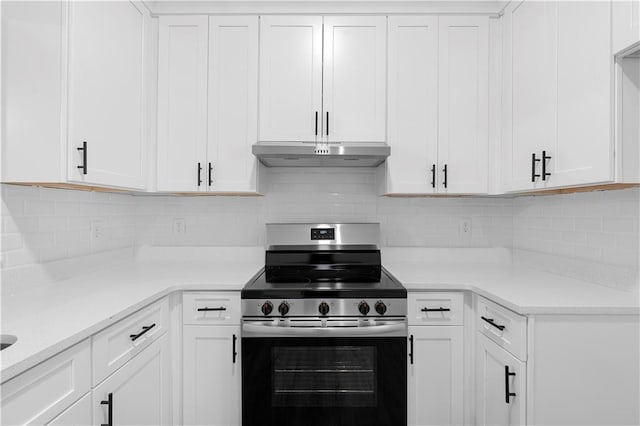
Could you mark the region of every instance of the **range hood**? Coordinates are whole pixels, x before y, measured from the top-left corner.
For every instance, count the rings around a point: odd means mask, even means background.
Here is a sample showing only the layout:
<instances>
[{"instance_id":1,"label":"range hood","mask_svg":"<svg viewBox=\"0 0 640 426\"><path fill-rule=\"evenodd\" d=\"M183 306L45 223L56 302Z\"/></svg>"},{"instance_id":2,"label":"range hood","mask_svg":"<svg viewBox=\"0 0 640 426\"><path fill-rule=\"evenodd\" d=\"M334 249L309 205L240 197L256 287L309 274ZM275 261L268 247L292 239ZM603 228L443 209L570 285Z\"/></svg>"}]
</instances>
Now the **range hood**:
<instances>
[{"instance_id":1,"label":"range hood","mask_svg":"<svg viewBox=\"0 0 640 426\"><path fill-rule=\"evenodd\" d=\"M390 154L390 147L384 143L340 143L290 142L263 142L252 145L252 153L267 167L375 167L383 163Z\"/></svg>"}]
</instances>

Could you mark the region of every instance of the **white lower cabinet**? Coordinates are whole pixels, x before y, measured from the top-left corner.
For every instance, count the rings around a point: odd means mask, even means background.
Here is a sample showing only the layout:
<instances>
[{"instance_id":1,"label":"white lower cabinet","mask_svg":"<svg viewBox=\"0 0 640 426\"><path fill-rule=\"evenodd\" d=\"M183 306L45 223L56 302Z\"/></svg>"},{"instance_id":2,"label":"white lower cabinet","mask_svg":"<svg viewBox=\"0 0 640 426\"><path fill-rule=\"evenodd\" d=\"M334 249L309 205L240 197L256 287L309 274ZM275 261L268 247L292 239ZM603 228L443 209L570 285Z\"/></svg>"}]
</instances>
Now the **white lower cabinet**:
<instances>
[{"instance_id":1,"label":"white lower cabinet","mask_svg":"<svg viewBox=\"0 0 640 426\"><path fill-rule=\"evenodd\" d=\"M409 326L410 344L410 363L408 369L408 424L412 426L433 425L461 425L463 421L463 326Z\"/></svg>"},{"instance_id":2,"label":"white lower cabinet","mask_svg":"<svg viewBox=\"0 0 640 426\"><path fill-rule=\"evenodd\" d=\"M507 425L512 426L525 424L525 409L526 405L525 390L525 371L526 363L519 360L503 349L499 345L483 335L477 332L476 373L476 425L481 426L488 426Z\"/></svg>"},{"instance_id":3,"label":"white lower cabinet","mask_svg":"<svg viewBox=\"0 0 640 426\"><path fill-rule=\"evenodd\" d=\"M185 326L183 330L184 362L183 408L185 425L210 425L223 426L240 425L241 409L241 376L239 352L240 346L240 326Z\"/></svg>"},{"instance_id":4,"label":"white lower cabinet","mask_svg":"<svg viewBox=\"0 0 640 426\"><path fill-rule=\"evenodd\" d=\"M93 390L93 417L95 425L105 424L124 425L160 425L171 424L170 412L171 408L169 348L169 336L165 334L157 340L118 370Z\"/></svg>"},{"instance_id":5,"label":"white lower cabinet","mask_svg":"<svg viewBox=\"0 0 640 426\"><path fill-rule=\"evenodd\" d=\"M82 426L91 424L92 414L92 397L91 393L87 393L87 394L46 425L51 426Z\"/></svg>"}]
</instances>

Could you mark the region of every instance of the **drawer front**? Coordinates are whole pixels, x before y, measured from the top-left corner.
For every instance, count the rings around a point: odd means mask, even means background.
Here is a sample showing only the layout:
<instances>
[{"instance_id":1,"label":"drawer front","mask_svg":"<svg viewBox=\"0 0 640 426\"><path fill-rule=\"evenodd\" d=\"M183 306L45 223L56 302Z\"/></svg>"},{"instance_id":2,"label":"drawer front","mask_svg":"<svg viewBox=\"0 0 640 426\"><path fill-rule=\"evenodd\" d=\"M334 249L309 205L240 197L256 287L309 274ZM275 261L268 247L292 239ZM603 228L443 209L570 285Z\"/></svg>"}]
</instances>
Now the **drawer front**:
<instances>
[{"instance_id":1,"label":"drawer front","mask_svg":"<svg viewBox=\"0 0 640 426\"><path fill-rule=\"evenodd\" d=\"M44 424L52 420L70 406L83 395L91 390L91 355L90 340L87 339L10 380L0 386L1 399L1 425Z\"/></svg>"},{"instance_id":2,"label":"drawer front","mask_svg":"<svg viewBox=\"0 0 640 426\"><path fill-rule=\"evenodd\" d=\"M408 304L409 325L463 325L463 293L424 292L409 293Z\"/></svg>"},{"instance_id":3,"label":"drawer front","mask_svg":"<svg viewBox=\"0 0 640 426\"><path fill-rule=\"evenodd\" d=\"M113 325L94 335L92 339L93 353L93 384L95 385L101 382L108 376L119 368L167 331L169 322L169 313L168 300L165 298L160 301L146 307Z\"/></svg>"},{"instance_id":4,"label":"drawer front","mask_svg":"<svg viewBox=\"0 0 640 426\"><path fill-rule=\"evenodd\" d=\"M183 323L191 325L214 324L221 324L236 325L240 324L240 296L239 292L185 292L183 295Z\"/></svg>"},{"instance_id":5,"label":"drawer front","mask_svg":"<svg viewBox=\"0 0 640 426\"><path fill-rule=\"evenodd\" d=\"M520 360L526 361L527 321L526 317L515 313L495 303L478 296L477 302L476 321L477 330L495 342Z\"/></svg>"}]
</instances>

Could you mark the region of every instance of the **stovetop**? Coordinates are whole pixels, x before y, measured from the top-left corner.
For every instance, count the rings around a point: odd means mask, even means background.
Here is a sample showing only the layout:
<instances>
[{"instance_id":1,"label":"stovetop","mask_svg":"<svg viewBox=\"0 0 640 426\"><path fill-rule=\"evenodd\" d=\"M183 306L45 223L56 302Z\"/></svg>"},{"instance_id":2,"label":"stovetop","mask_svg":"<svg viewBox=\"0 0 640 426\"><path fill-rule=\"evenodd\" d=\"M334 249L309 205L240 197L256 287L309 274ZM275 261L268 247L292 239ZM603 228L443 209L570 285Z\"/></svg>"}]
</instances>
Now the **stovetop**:
<instances>
[{"instance_id":1,"label":"stovetop","mask_svg":"<svg viewBox=\"0 0 640 426\"><path fill-rule=\"evenodd\" d=\"M343 298L356 299L379 298L407 298L407 290L391 275L383 267L379 281L370 282L346 281L335 280L327 281L317 281L303 278L292 282L267 282L264 270L241 290L241 299L267 299L276 298L280 299L325 298Z\"/></svg>"}]
</instances>

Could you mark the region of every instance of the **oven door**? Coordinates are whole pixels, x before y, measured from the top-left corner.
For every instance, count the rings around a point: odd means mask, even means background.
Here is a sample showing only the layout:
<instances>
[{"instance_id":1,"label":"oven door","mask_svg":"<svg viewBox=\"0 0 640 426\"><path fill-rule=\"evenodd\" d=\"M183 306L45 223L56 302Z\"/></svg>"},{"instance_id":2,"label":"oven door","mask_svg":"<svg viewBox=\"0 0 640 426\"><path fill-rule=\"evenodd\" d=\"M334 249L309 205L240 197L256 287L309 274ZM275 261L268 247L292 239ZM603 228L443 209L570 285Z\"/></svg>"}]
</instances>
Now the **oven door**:
<instances>
[{"instance_id":1,"label":"oven door","mask_svg":"<svg viewBox=\"0 0 640 426\"><path fill-rule=\"evenodd\" d=\"M405 337L386 331L377 336L371 326L363 333L356 328L330 331L310 329L281 329L262 338L258 333L246 333L249 337L242 336L242 414L244 426L296 426L407 425L407 365L406 325L403 321Z\"/></svg>"}]
</instances>

